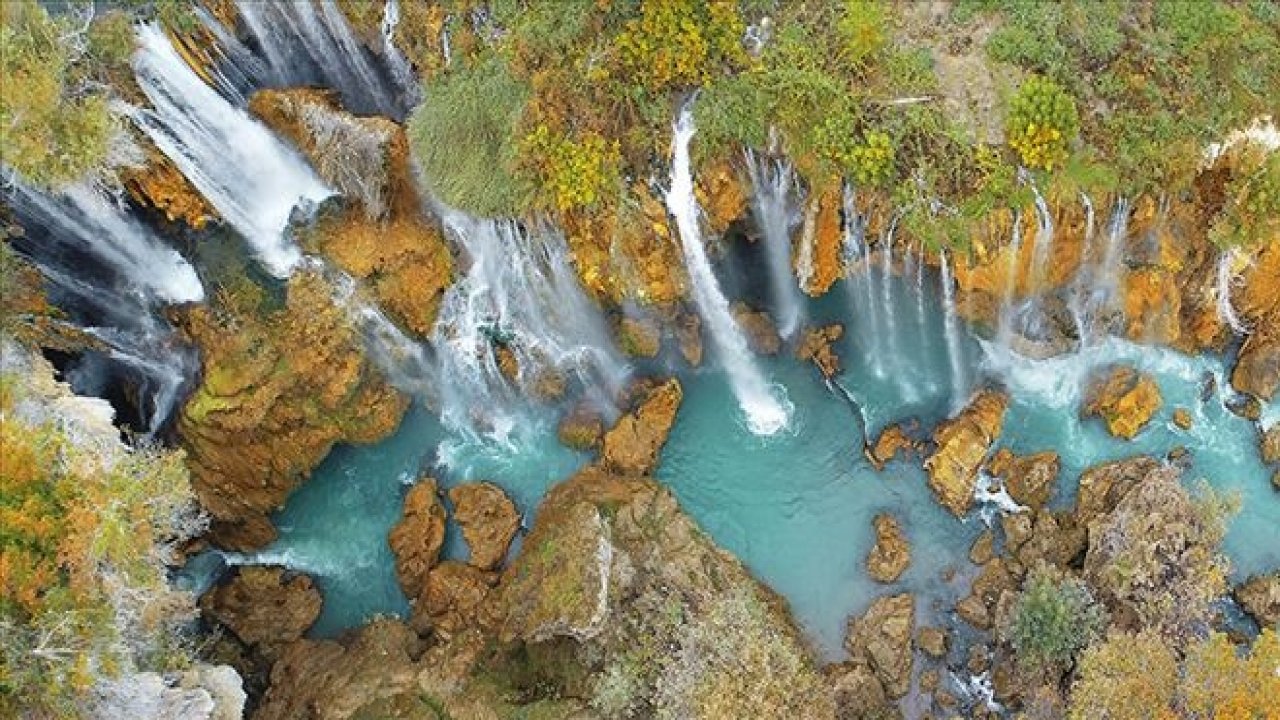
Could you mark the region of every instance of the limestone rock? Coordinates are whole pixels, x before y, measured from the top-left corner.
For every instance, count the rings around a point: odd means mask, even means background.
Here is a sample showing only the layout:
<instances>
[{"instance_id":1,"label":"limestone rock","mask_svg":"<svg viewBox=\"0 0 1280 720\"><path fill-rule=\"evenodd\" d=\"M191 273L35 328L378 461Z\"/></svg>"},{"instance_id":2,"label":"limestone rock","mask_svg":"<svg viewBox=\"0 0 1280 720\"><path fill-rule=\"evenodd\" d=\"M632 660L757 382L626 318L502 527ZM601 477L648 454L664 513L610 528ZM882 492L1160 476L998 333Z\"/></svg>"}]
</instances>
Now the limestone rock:
<instances>
[{"instance_id":1,"label":"limestone rock","mask_svg":"<svg viewBox=\"0 0 1280 720\"><path fill-rule=\"evenodd\" d=\"M909 690L913 662L912 641L915 614L914 598L910 593L878 598L863 615L850 621L845 645L853 658L867 661L891 698L902 698Z\"/></svg>"},{"instance_id":2,"label":"limestone rock","mask_svg":"<svg viewBox=\"0 0 1280 720\"><path fill-rule=\"evenodd\" d=\"M470 549L469 564L482 570L493 570L504 560L511 542L520 526L520 514L514 504L499 487L491 483L465 483L450 489L448 496L454 507L454 517L460 526L462 534Z\"/></svg>"},{"instance_id":3,"label":"limestone rock","mask_svg":"<svg viewBox=\"0 0 1280 720\"><path fill-rule=\"evenodd\" d=\"M125 167L121 172L121 180L130 197L141 206L151 208L163 214L167 221L183 223L195 230L202 230L217 215L200 193L170 160L152 145L148 144L146 163L138 168Z\"/></svg>"},{"instance_id":4,"label":"limestone rock","mask_svg":"<svg viewBox=\"0 0 1280 720\"><path fill-rule=\"evenodd\" d=\"M1158 460L1147 456L1137 456L1129 459L1106 463L1089 468L1081 475L1074 516L1078 525L1087 526L1095 519L1111 511L1125 494L1136 485L1162 468L1164 464Z\"/></svg>"},{"instance_id":5,"label":"limestone rock","mask_svg":"<svg viewBox=\"0 0 1280 720\"><path fill-rule=\"evenodd\" d=\"M866 560L867 572L875 581L883 583L891 583L897 580L910 564L911 555L909 543L898 522L894 517L886 513L876 515L873 522L876 538L875 542Z\"/></svg>"},{"instance_id":6,"label":"limestone rock","mask_svg":"<svg viewBox=\"0 0 1280 720\"><path fill-rule=\"evenodd\" d=\"M844 330L841 324L832 324L820 328L810 327L804 329L795 352L796 357L800 359L813 362L824 377L829 379L840 373L841 367L839 356L835 354L832 345L842 337Z\"/></svg>"},{"instance_id":7,"label":"limestone rock","mask_svg":"<svg viewBox=\"0 0 1280 720\"><path fill-rule=\"evenodd\" d=\"M628 355L635 357L653 358L657 356L661 348L661 331L657 323L652 318L644 317L634 317L629 315L621 318L618 323L617 334L620 349Z\"/></svg>"},{"instance_id":8,"label":"limestone rock","mask_svg":"<svg viewBox=\"0 0 1280 720\"><path fill-rule=\"evenodd\" d=\"M1273 330L1268 333L1256 333L1249 336L1241 348L1236 364L1231 376L1231 383L1238 391L1267 400L1274 398L1280 385L1280 331Z\"/></svg>"},{"instance_id":9,"label":"limestone rock","mask_svg":"<svg viewBox=\"0 0 1280 720\"><path fill-rule=\"evenodd\" d=\"M1172 419L1175 426L1182 430L1190 430L1193 425L1193 418L1190 412L1185 408L1178 408L1173 411Z\"/></svg>"},{"instance_id":10,"label":"limestone rock","mask_svg":"<svg viewBox=\"0 0 1280 720\"><path fill-rule=\"evenodd\" d=\"M893 717L896 709L889 699L881 682L865 660L860 660L832 665L823 670L833 693L837 720L861 720L874 717Z\"/></svg>"},{"instance_id":11,"label":"limestone rock","mask_svg":"<svg viewBox=\"0 0 1280 720\"><path fill-rule=\"evenodd\" d=\"M976 395L970 403L958 416L939 425L934 435L935 451L925 462L925 468L929 475L929 486L941 504L957 516L963 516L971 506L980 466L1001 432L1008 399L1005 394L985 389Z\"/></svg>"},{"instance_id":12,"label":"limestone rock","mask_svg":"<svg viewBox=\"0 0 1280 720\"><path fill-rule=\"evenodd\" d=\"M1264 462L1270 464L1280 464L1280 422L1276 422L1262 435L1260 446L1260 453Z\"/></svg>"},{"instance_id":13,"label":"limestone rock","mask_svg":"<svg viewBox=\"0 0 1280 720\"><path fill-rule=\"evenodd\" d=\"M1242 608L1254 618L1262 628L1280 628L1280 572L1273 572L1269 574L1253 576L1234 590L1235 598Z\"/></svg>"},{"instance_id":14,"label":"limestone rock","mask_svg":"<svg viewBox=\"0 0 1280 720\"><path fill-rule=\"evenodd\" d=\"M396 573L401 587L407 597L416 597L422 590L428 573L438 560L443 545L446 528L446 511L438 496L438 487L435 479L425 478L414 485L406 495L401 519L392 529L387 539L396 560Z\"/></svg>"},{"instance_id":15,"label":"limestone rock","mask_svg":"<svg viewBox=\"0 0 1280 720\"><path fill-rule=\"evenodd\" d=\"M575 450L588 451L600 446L604 433L604 418L591 404L583 402L575 405L561 420L557 429L557 434L561 443Z\"/></svg>"},{"instance_id":16,"label":"limestone rock","mask_svg":"<svg viewBox=\"0 0 1280 720\"><path fill-rule=\"evenodd\" d=\"M421 642L416 633L399 621L378 619L360 629L347 642L299 640L287 646L271 671L271 684L254 716L255 720L344 720L356 716L362 708L384 699L415 691L418 671L413 661L421 654Z\"/></svg>"},{"instance_id":17,"label":"limestone rock","mask_svg":"<svg viewBox=\"0 0 1280 720\"><path fill-rule=\"evenodd\" d=\"M743 303L735 303L731 309L734 318L747 340L750 349L757 354L766 355L775 355L781 350L781 339L773 321L766 311L753 311Z\"/></svg>"},{"instance_id":18,"label":"limestone rock","mask_svg":"<svg viewBox=\"0 0 1280 720\"><path fill-rule=\"evenodd\" d=\"M994 535L989 529L983 531L974 542L970 550L969 555L970 561L977 565L982 565L988 562L995 557L994 546Z\"/></svg>"},{"instance_id":19,"label":"limestone rock","mask_svg":"<svg viewBox=\"0 0 1280 720\"><path fill-rule=\"evenodd\" d=\"M1012 572L1008 561L1003 558L996 558L984 565L972 584L970 594L957 605L957 611L964 620L978 629L986 630L993 627L996 615L996 609L1002 594L1016 592L1018 581Z\"/></svg>"},{"instance_id":20,"label":"limestone rock","mask_svg":"<svg viewBox=\"0 0 1280 720\"><path fill-rule=\"evenodd\" d=\"M485 605L497 580L496 575L473 566L455 561L444 561L437 565L429 572L422 590L414 602L413 626L421 632L428 628L440 635L449 637L472 627L486 627L490 622L489 608Z\"/></svg>"},{"instance_id":21,"label":"limestone rock","mask_svg":"<svg viewBox=\"0 0 1280 720\"><path fill-rule=\"evenodd\" d=\"M902 451L914 449L916 445L899 423L888 427L883 430L873 445L866 449L865 455L876 470L880 471Z\"/></svg>"},{"instance_id":22,"label":"limestone rock","mask_svg":"<svg viewBox=\"0 0 1280 720\"><path fill-rule=\"evenodd\" d=\"M361 341L342 309L332 302L333 288L318 274L301 270L290 279L284 306L268 314L227 308L217 314L204 306L189 308L177 320L202 351L201 381L180 412L176 426L196 495L212 517L211 540L233 550L254 550L275 537L268 517L339 442L360 443L374 442L395 430L408 401L391 388L363 354Z\"/></svg>"},{"instance_id":23,"label":"limestone rock","mask_svg":"<svg viewBox=\"0 0 1280 720\"><path fill-rule=\"evenodd\" d=\"M256 647L269 656L282 646L300 638L319 616L323 600L310 577L278 567L260 566L244 566L228 581L209 590L200 598L200 606L205 615L226 627L246 646Z\"/></svg>"},{"instance_id":24,"label":"limestone rock","mask_svg":"<svg viewBox=\"0 0 1280 720\"><path fill-rule=\"evenodd\" d=\"M686 312L681 314L677 320L675 331L677 341L681 354L690 366L696 367L701 364L703 356L703 347L701 331L701 317L695 312Z\"/></svg>"},{"instance_id":25,"label":"limestone rock","mask_svg":"<svg viewBox=\"0 0 1280 720\"><path fill-rule=\"evenodd\" d=\"M1097 373L1092 380L1081 410L1082 417L1101 417L1111 435L1131 440L1146 426L1162 403L1161 393L1154 379L1149 375L1125 366L1112 366Z\"/></svg>"},{"instance_id":26,"label":"limestone rock","mask_svg":"<svg viewBox=\"0 0 1280 720\"><path fill-rule=\"evenodd\" d=\"M1047 451L1025 456L1018 456L1005 449L1000 449L987 468L991 474L1002 479L1010 496L1016 503L1035 510L1041 508L1052 498L1060 468L1060 459L1056 452Z\"/></svg>"},{"instance_id":27,"label":"limestone rock","mask_svg":"<svg viewBox=\"0 0 1280 720\"><path fill-rule=\"evenodd\" d=\"M634 412L624 414L603 438L602 461L606 468L622 474L643 475L652 472L656 466L658 455L674 422L682 397L682 390L678 380L673 378L653 389Z\"/></svg>"},{"instance_id":28,"label":"limestone rock","mask_svg":"<svg viewBox=\"0 0 1280 720\"><path fill-rule=\"evenodd\" d=\"M949 639L945 629L936 627L923 627L917 632L916 641L916 646L927 655L936 659L940 659L946 656L949 648Z\"/></svg>"}]
</instances>

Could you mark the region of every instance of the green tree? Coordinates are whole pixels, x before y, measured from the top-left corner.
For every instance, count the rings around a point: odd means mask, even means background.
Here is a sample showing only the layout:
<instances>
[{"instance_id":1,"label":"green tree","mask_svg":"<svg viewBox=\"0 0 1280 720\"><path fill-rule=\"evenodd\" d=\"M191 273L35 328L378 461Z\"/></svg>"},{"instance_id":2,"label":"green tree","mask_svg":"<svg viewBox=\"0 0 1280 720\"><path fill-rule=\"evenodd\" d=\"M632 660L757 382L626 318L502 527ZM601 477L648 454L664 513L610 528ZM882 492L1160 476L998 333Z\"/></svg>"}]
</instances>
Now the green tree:
<instances>
[{"instance_id":1,"label":"green tree","mask_svg":"<svg viewBox=\"0 0 1280 720\"><path fill-rule=\"evenodd\" d=\"M1080 651L1097 637L1105 625L1105 614L1086 585L1078 579L1042 565L1029 574L1015 604L1007 632L1020 664L1033 673L1066 670Z\"/></svg>"}]
</instances>

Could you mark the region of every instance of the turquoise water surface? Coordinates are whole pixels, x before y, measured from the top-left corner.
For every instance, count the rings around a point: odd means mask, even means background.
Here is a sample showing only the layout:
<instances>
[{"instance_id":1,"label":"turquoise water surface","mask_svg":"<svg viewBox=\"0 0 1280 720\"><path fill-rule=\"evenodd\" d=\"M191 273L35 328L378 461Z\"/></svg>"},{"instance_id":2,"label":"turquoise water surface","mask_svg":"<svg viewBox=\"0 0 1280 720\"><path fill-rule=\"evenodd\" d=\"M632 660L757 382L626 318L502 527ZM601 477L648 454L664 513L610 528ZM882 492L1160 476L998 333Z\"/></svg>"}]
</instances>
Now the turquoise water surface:
<instances>
[{"instance_id":1,"label":"turquoise water surface","mask_svg":"<svg viewBox=\"0 0 1280 720\"><path fill-rule=\"evenodd\" d=\"M678 370L686 394L656 473L709 535L789 601L798 621L822 656L839 658L847 619L884 592L916 591L921 622L936 622L965 591L975 569L967 561L968 546L984 526L977 513L958 521L932 500L917 456L900 459L877 473L862 456L862 438L893 422L916 420L924 434L954 406L939 304L929 281L922 313L913 284L894 279L889 294L894 306L896 337L887 343L885 316L875 318L880 337L873 336L861 279L854 279L808 306L809 323L844 322L847 333L838 345L845 371L829 386L812 366L785 354L759 360L763 373L785 391L795 410L791 426L776 436L761 439L748 431L727 381L711 356L701 370ZM1000 444L1020 453L1056 449L1064 459L1057 502L1069 502L1080 470L1098 462L1185 446L1194 458L1189 477L1240 493L1245 507L1226 539L1238 576L1280 566L1280 506L1259 459L1255 426L1225 410L1220 392L1201 400L1203 377L1222 372L1223 361L1111 340L1073 357L1038 363L1015 360L967 335L963 367L969 378L1006 383L1014 395ZM386 535L399 516L406 487L423 473L433 474L447 487L466 480L492 480L505 488L529 518L545 490L590 460L557 443L552 408L508 446L451 436L428 410L415 406L394 436L371 447L338 447L276 517L281 539L262 552L234 561L281 562L314 574L326 598L323 613L312 634L329 637L378 613L403 614L408 606L396 583ZM1167 400L1154 423L1131 443L1109 437L1098 422L1078 420L1080 388L1090 368L1120 360L1155 374ZM873 541L872 517L886 510L900 519L912 545L913 563L898 583L885 587L869 580L863 563ZM1178 431L1169 419L1177 406L1190 409L1196 422L1190 431ZM465 546L451 527L445 554L464 558Z\"/></svg>"}]
</instances>

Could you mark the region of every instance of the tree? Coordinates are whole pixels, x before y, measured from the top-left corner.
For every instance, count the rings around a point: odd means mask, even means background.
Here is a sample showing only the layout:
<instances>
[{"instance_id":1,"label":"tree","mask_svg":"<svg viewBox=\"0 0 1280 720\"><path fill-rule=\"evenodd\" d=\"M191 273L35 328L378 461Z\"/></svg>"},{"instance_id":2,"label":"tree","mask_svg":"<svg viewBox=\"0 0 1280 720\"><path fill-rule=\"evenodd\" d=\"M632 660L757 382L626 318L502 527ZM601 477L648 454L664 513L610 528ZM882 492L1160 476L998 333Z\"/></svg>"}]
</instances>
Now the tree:
<instances>
[{"instance_id":1,"label":"tree","mask_svg":"<svg viewBox=\"0 0 1280 720\"><path fill-rule=\"evenodd\" d=\"M1030 672L1048 672L1065 670L1080 651L1099 635L1105 624L1105 614L1086 585L1077 578L1066 576L1046 565L1040 565L1029 574L1015 605L1007 632L1019 663Z\"/></svg>"},{"instance_id":2,"label":"tree","mask_svg":"<svg viewBox=\"0 0 1280 720\"><path fill-rule=\"evenodd\" d=\"M1017 151L1027 168L1050 170L1061 167L1067 160L1071 144L1079 133L1079 117L1075 102L1063 87L1043 76L1032 75L1022 85L1010 103L1007 131L1009 145Z\"/></svg>"},{"instance_id":3,"label":"tree","mask_svg":"<svg viewBox=\"0 0 1280 720\"><path fill-rule=\"evenodd\" d=\"M1172 711L1177 685L1177 662L1173 652L1159 635L1149 632L1139 634L1113 633L1103 642L1090 647L1081 655L1077 680L1073 686L1068 717L1072 720L1147 720L1176 717Z\"/></svg>"}]
</instances>

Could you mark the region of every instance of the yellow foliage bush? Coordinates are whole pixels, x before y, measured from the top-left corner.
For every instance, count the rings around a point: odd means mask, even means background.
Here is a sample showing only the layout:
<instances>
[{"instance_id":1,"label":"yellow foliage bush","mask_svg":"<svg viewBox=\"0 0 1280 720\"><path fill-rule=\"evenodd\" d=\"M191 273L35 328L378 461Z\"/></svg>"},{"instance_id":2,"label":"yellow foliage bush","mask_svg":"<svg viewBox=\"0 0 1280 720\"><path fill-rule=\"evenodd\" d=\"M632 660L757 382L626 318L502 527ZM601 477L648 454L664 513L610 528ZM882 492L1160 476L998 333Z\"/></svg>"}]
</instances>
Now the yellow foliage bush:
<instances>
[{"instance_id":1,"label":"yellow foliage bush","mask_svg":"<svg viewBox=\"0 0 1280 720\"><path fill-rule=\"evenodd\" d=\"M522 155L540 180L539 186L548 197L550 205L563 212L595 206L604 200L619 186L621 158L618 141L611 142L595 133L589 132L576 139L554 133L544 123L524 138Z\"/></svg>"},{"instance_id":2,"label":"yellow foliage bush","mask_svg":"<svg viewBox=\"0 0 1280 720\"><path fill-rule=\"evenodd\" d=\"M734 0L708 0L704 2L689 2L685 0L641 0L640 17L629 20L614 40L625 72L650 89L677 88L699 85L711 81L725 65L738 65L745 62L745 52L740 44L745 27Z\"/></svg>"},{"instance_id":3,"label":"yellow foliage bush","mask_svg":"<svg viewBox=\"0 0 1280 720\"><path fill-rule=\"evenodd\" d=\"M1062 166L1068 158L1070 145L1079 133L1079 118L1075 102L1061 85L1041 76L1031 76L1023 84L1011 102L1006 132L1010 146L1017 151L1024 165L1029 168L1051 170Z\"/></svg>"}]
</instances>

